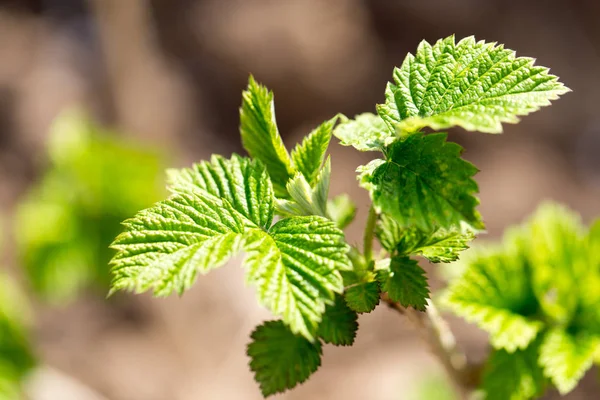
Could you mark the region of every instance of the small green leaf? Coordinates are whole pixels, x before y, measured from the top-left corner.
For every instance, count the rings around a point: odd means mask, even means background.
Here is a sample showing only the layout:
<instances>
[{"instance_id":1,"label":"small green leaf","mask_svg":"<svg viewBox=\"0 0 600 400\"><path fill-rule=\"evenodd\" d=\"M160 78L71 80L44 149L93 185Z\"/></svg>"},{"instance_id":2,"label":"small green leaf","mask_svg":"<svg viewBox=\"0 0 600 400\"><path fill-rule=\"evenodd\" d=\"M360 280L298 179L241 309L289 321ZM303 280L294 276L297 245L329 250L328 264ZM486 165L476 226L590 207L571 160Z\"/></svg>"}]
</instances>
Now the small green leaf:
<instances>
[{"instance_id":1,"label":"small green leaf","mask_svg":"<svg viewBox=\"0 0 600 400\"><path fill-rule=\"evenodd\" d=\"M332 134L333 127L339 117L337 116L327 121L323 122L320 126L315 129L299 144L292 150L291 156L293 168L302 173L311 186L315 184L317 176L324 162L327 149L329 145Z\"/></svg>"},{"instance_id":2,"label":"small green leaf","mask_svg":"<svg viewBox=\"0 0 600 400\"><path fill-rule=\"evenodd\" d=\"M542 395L545 390L546 385L546 381L541 368L538 364L539 344L539 340L523 350L518 350L512 353L502 349L494 350L488 359L485 367L482 381L482 388L486 393L485 400L528 400Z\"/></svg>"},{"instance_id":3,"label":"small green leaf","mask_svg":"<svg viewBox=\"0 0 600 400\"><path fill-rule=\"evenodd\" d=\"M316 183L313 188L303 175L299 172L287 183L286 187L291 199L276 199L276 209L278 214L286 216L303 216L316 215L330 218L327 210L331 168L330 158L328 158L316 179Z\"/></svg>"},{"instance_id":4,"label":"small green leaf","mask_svg":"<svg viewBox=\"0 0 600 400\"><path fill-rule=\"evenodd\" d=\"M250 76L247 88L242 94L242 104L240 110L240 129L243 145L252 158L262 161L265 165L272 181L275 192L278 197L288 197L284 186L293 175L293 170L290 157L280 136L275 118L273 95L266 87L259 84Z\"/></svg>"},{"instance_id":5,"label":"small green leaf","mask_svg":"<svg viewBox=\"0 0 600 400\"><path fill-rule=\"evenodd\" d=\"M475 232L467 226L459 228L454 227L449 229L440 228L432 232L424 232L416 228L412 228L402 229L396 221L385 214L381 214L377 227L377 236L383 246L388 252L393 253L397 252L400 255L420 255L435 263L442 262L451 262L457 260L460 252L468 249L467 243L475 238Z\"/></svg>"},{"instance_id":6,"label":"small green leaf","mask_svg":"<svg viewBox=\"0 0 600 400\"><path fill-rule=\"evenodd\" d=\"M386 125L383 119L376 115L371 113L364 113L356 116L353 120L346 120L336 127L333 133L340 141L341 145L354 147L360 151L381 151L395 139L394 130L390 130Z\"/></svg>"},{"instance_id":7,"label":"small green leaf","mask_svg":"<svg viewBox=\"0 0 600 400\"><path fill-rule=\"evenodd\" d=\"M349 225L353 221L356 214L356 207L355 203L351 200L349 196L345 194L342 194L328 201L327 206L328 212L331 218L336 224L338 228L343 229Z\"/></svg>"},{"instance_id":8,"label":"small green leaf","mask_svg":"<svg viewBox=\"0 0 600 400\"><path fill-rule=\"evenodd\" d=\"M309 376L315 372L321 364L322 349L319 340L313 343L301 336L293 334L281 321L268 321L258 327L251 335L252 341L247 348L247 353L250 358L250 368L255 374L255 380L259 383L262 393L266 397L290 389L307 380Z\"/></svg>"},{"instance_id":9,"label":"small green leaf","mask_svg":"<svg viewBox=\"0 0 600 400\"><path fill-rule=\"evenodd\" d=\"M592 365L594 361L594 357L600 350L600 336L594 336L583 334L575 336L555 327L546 334L540 349L540 355L539 362L543 367L545 375L550 378L561 394L564 395L571 391Z\"/></svg>"},{"instance_id":10,"label":"small green leaf","mask_svg":"<svg viewBox=\"0 0 600 400\"><path fill-rule=\"evenodd\" d=\"M394 218L402 228L415 227L427 232L442 228L450 229L466 223L477 229L484 228L479 214L475 209L479 202L474 195L479 189L472 177L478 171L473 165L460 158L462 148L454 143L446 142L446 134L435 134L425 135L417 133L396 142L386 149L386 161L378 166L369 177L364 177L372 186L370 192L374 204L383 212Z\"/></svg>"},{"instance_id":11,"label":"small green leaf","mask_svg":"<svg viewBox=\"0 0 600 400\"><path fill-rule=\"evenodd\" d=\"M427 126L439 131L457 125L467 130L494 133L502 132L502 123L515 123L519 121L518 116L526 115L548 105L569 90L543 67L535 66L532 58L515 56L515 52L495 43L477 42L472 36L455 43L454 35L436 42L433 46L423 40L419 46L415 55L409 54L400 68L393 69L394 83L388 83L385 104L378 106L378 113L392 129L408 132L413 132Z\"/></svg>"},{"instance_id":12,"label":"small green leaf","mask_svg":"<svg viewBox=\"0 0 600 400\"><path fill-rule=\"evenodd\" d=\"M394 301L398 302L405 307L412 307L420 311L425 311L428 299L430 296L429 288L425 271L418 265L418 262L407 257L395 256L389 262L389 275L383 286L382 290L388 292L389 297Z\"/></svg>"},{"instance_id":13,"label":"small green leaf","mask_svg":"<svg viewBox=\"0 0 600 400\"><path fill-rule=\"evenodd\" d=\"M372 282L368 282L357 284L346 289L345 294L345 299L348 306L353 310L359 313L368 313L374 310L379 303L380 297L380 291L379 284L376 280Z\"/></svg>"},{"instance_id":14,"label":"small green leaf","mask_svg":"<svg viewBox=\"0 0 600 400\"><path fill-rule=\"evenodd\" d=\"M358 327L357 319L358 317L356 312L349 308L342 295L337 295L334 304L327 307L318 331L319 336L324 342L333 344L339 346L349 346L353 344Z\"/></svg>"}]
</instances>

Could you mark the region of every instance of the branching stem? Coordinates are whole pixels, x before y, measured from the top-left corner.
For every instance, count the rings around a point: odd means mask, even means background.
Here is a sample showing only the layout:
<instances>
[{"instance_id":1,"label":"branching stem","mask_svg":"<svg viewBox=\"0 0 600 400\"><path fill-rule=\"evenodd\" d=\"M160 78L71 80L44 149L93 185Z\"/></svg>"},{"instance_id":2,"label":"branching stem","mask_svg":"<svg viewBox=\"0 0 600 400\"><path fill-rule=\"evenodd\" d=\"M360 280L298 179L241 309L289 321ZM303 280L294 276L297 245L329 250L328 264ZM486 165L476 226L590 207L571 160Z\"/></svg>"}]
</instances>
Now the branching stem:
<instances>
[{"instance_id":1,"label":"branching stem","mask_svg":"<svg viewBox=\"0 0 600 400\"><path fill-rule=\"evenodd\" d=\"M377 213L373 205L371 204L368 215L364 233L363 247L363 251L366 262L370 263L373 258L373 242L375 234L375 230L377 219Z\"/></svg>"},{"instance_id":2,"label":"branching stem","mask_svg":"<svg viewBox=\"0 0 600 400\"><path fill-rule=\"evenodd\" d=\"M458 349L455 338L447 324L439 314L436 308L430 300L428 304L427 312L423 313L413 309L404 307L398 303L390 299L387 293L383 293L380 298L385 302L393 309L406 316L414 325L419 332L421 337L428 345L431 351L441 363L461 400L468 400L473 390L477 385L479 378L480 368L468 364L465 354Z\"/></svg>"}]
</instances>

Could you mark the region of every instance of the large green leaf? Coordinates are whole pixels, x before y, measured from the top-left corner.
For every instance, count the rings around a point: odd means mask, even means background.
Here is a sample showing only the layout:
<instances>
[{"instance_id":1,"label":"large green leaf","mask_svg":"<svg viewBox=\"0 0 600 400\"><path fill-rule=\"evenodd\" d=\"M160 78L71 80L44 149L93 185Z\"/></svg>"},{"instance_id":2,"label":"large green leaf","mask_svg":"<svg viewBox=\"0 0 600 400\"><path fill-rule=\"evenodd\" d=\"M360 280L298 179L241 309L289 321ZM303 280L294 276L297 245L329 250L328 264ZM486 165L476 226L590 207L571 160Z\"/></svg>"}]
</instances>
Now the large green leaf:
<instances>
[{"instance_id":1,"label":"large green leaf","mask_svg":"<svg viewBox=\"0 0 600 400\"><path fill-rule=\"evenodd\" d=\"M234 154L229 160L221 156L213 155L211 161L195 164L190 168L168 171L169 183L170 190L175 193L184 193L192 191L199 191L205 195L209 194L226 201L237 211L257 226L267 228L271 225L273 217L273 190L266 170L256 161L251 161ZM238 185L243 183L249 190L240 190Z\"/></svg>"},{"instance_id":2,"label":"large green leaf","mask_svg":"<svg viewBox=\"0 0 600 400\"><path fill-rule=\"evenodd\" d=\"M248 255L244 263L248 269L248 281L258 286L257 294L260 301L277 315L281 316L294 333L299 333L312 340L328 304L333 304L334 294L343 292L343 282L339 271L349 269L349 263L346 255L348 248L344 241L343 233L331 222L319 216L285 218L274 225L267 233L257 229L251 230L246 236L244 248Z\"/></svg>"},{"instance_id":3,"label":"large green leaf","mask_svg":"<svg viewBox=\"0 0 600 400\"><path fill-rule=\"evenodd\" d=\"M545 375L552 380L553 383L563 395L569 392L574 388L585 373L592 365L594 360L594 356L600 351L600 335L596 336L585 334L573 335L559 328L554 328L546 334L540 349L540 357L539 362L543 367Z\"/></svg>"},{"instance_id":4,"label":"large green leaf","mask_svg":"<svg viewBox=\"0 0 600 400\"><path fill-rule=\"evenodd\" d=\"M340 144L347 146L352 146L360 151L381 151L394 140L395 136L392 130L387 127L383 119L377 115L370 113L365 113L355 116L354 120L345 120L334 130L333 134L340 140Z\"/></svg>"},{"instance_id":5,"label":"large green leaf","mask_svg":"<svg viewBox=\"0 0 600 400\"><path fill-rule=\"evenodd\" d=\"M247 253L245 264L248 268L248 282L257 286L258 299L276 315L281 316L293 331L313 341L326 306L333 303L334 294L344 291L340 270L348 269L350 264L346 254L348 250L343 234L332 222L322 217L295 217L283 219L271 227L274 197L270 181L261 162L233 156L230 161L216 156L211 164L203 163L192 169L179 171L182 176L172 176L174 196L144 211L125 223L127 230L115 239L113 246L118 252L112 262L114 276L112 291L123 289L138 292L153 290L155 295L164 296L176 291L182 293L193 284L198 273L204 273L223 264L241 248Z\"/></svg>"},{"instance_id":6,"label":"large green leaf","mask_svg":"<svg viewBox=\"0 0 600 400\"><path fill-rule=\"evenodd\" d=\"M269 321L258 327L251 335L252 341L248 346L247 353L250 358L250 368L255 374L255 380L259 383L262 393L266 397L290 389L307 380L310 375L316 371L321 364L322 349L319 341L313 343L301 336L293 334L281 321Z\"/></svg>"},{"instance_id":7,"label":"large green leaf","mask_svg":"<svg viewBox=\"0 0 600 400\"><path fill-rule=\"evenodd\" d=\"M273 97L273 93L264 86L258 84L251 75L247 87L242 94L242 104L240 110L240 129L243 145L252 158L258 159L264 163L271 178L277 197L287 197L285 185L294 172L291 163L291 159L280 136L276 123Z\"/></svg>"},{"instance_id":8,"label":"large green leaf","mask_svg":"<svg viewBox=\"0 0 600 400\"><path fill-rule=\"evenodd\" d=\"M539 346L539 340L523 350L518 350L512 353L502 349L494 350L487 360L482 379L482 389L486 392L485 400L527 400L538 397L544 392L546 385L546 381L542 369L538 364Z\"/></svg>"},{"instance_id":9,"label":"large green leaf","mask_svg":"<svg viewBox=\"0 0 600 400\"><path fill-rule=\"evenodd\" d=\"M450 229L466 222L478 230L484 227L479 214L475 209L479 202L474 195L479 189L472 177L478 171L473 165L460 158L462 149L458 144L446 142L446 134L435 134L425 135L418 133L396 142L386 149L386 161L376 166L370 175L363 177L370 185L371 196L375 206L385 213L394 218L401 228L416 227L427 232L442 228Z\"/></svg>"},{"instance_id":10,"label":"large green leaf","mask_svg":"<svg viewBox=\"0 0 600 400\"><path fill-rule=\"evenodd\" d=\"M358 283L346 289L345 296L346 303L351 309L359 313L367 313L373 311L379 303L380 299L380 290L379 283L375 281L370 282Z\"/></svg>"},{"instance_id":11,"label":"large green leaf","mask_svg":"<svg viewBox=\"0 0 600 400\"><path fill-rule=\"evenodd\" d=\"M468 244L475 236L475 232L467 226L461 227L453 227L449 229L440 228L432 232L424 232L417 228L410 228L402 229L398 223L392 218L385 214L381 214L379 219L376 232L379 240L384 248L391 253L396 253L400 255L420 255L435 263L442 262L451 262L457 260L460 252L468 249Z\"/></svg>"},{"instance_id":12,"label":"large green leaf","mask_svg":"<svg viewBox=\"0 0 600 400\"><path fill-rule=\"evenodd\" d=\"M386 91L386 102L378 107L379 114L391 128L412 132L427 126L439 131L456 125L468 130L496 133L502 132L502 123L515 123L519 121L518 116L526 115L550 103L569 90L543 67L535 66L532 58L515 56L515 52L495 43L478 42L471 36L456 43L454 35L436 42L433 46L423 40L419 46L415 55L408 54L400 68L395 68L393 74L394 83L388 83Z\"/></svg>"}]
</instances>

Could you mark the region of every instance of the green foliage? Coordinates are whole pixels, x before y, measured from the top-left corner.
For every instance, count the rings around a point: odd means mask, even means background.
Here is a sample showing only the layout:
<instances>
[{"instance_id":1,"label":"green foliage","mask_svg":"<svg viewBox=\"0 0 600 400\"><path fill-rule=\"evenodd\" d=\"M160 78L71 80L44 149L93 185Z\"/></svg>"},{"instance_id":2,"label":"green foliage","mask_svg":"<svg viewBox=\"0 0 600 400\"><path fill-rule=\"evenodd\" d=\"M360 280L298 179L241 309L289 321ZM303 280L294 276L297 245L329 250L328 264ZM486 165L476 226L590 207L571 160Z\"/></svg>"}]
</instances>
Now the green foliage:
<instances>
[{"instance_id":1,"label":"green foliage","mask_svg":"<svg viewBox=\"0 0 600 400\"><path fill-rule=\"evenodd\" d=\"M488 362L500 364L492 367L483 386L496 387L510 383L501 393L514 393L501 398L529 399L538 393L541 386L537 384L540 371L564 394L572 390L583 375L591 366L600 349L600 330L597 322L600 318L600 261L597 256L598 237L595 228L591 230L582 225L578 216L562 206L548 203L541 206L531 219L520 227L509 230L500 245L472 250L462 261L467 265L466 272L449 287L446 301L453 312L475 323L490 333L491 344L499 351ZM508 372L509 365L514 367Z\"/></svg>"},{"instance_id":2,"label":"green foliage","mask_svg":"<svg viewBox=\"0 0 600 400\"><path fill-rule=\"evenodd\" d=\"M388 252L403 255L411 255L411 254L423 256L433 263L457 261L460 252L468 249L467 243L475 238L475 231L466 226L459 228L454 227L449 229L439 228L432 232L425 232L417 228L408 229L404 229L392 218L385 214L381 214L377 229L377 236L381 244Z\"/></svg>"},{"instance_id":3,"label":"green foliage","mask_svg":"<svg viewBox=\"0 0 600 400\"><path fill-rule=\"evenodd\" d=\"M59 304L73 300L78 294L90 287L106 290L110 280L109 270L106 265L114 253L106 247L119 232L119 222L158 199L163 192L161 188L162 160L157 152L112 136L79 114L72 112L61 115L54 124L49 139L50 166L19 204L15 219L15 233L19 257L32 287L44 300Z\"/></svg>"},{"instance_id":4,"label":"green foliage","mask_svg":"<svg viewBox=\"0 0 600 400\"><path fill-rule=\"evenodd\" d=\"M382 289L387 292L390 298L405 307L412 307L420 311L425 311L429 294L429 288L425 271L418 265L417 261L407 257L395 256L385 263L380 264L388 264L379 268L387 272L387 279L385 279Z\"/></svg>"},{"instance_id":5,"label":"green foliage","mask_svg":"<svg viewBox=\"0 0 600 400\"><path fill-rule=\"evenodd\" d=\"M347 146L352 146L360 151L380 151L390 144L394 141L394 134L388 130L383 119L376 115L371 113L364 113L356 116L354 120L344 119L340 125L336 128L333 134L340 140L340 144Z\"/></svg>"},{"instance_id":6,"label":"green foliage","mask_svg":"<svg viewBox=\"0 0 600 400\"><path fill-rule=\"evenodd\" d=\"M255 374L255 379L259 384L264 397L290 389L303 382L321 366L321 357L322 351L320 342L313 343L301 336L295 335L280 321L269 321L258 327L251 335L252 342L248 345L247 354L251 358L250 367Z\"/></svg>"},{"instance_id":7,"label":"green foliage","mask_svg":"<svg viewBox=\"0 0 600 400\"><path fill-rule=\"evenodd\" d=\"M354 285L348 288L345 293L345 299L348 306L357 313L367 313L373 311L379 303L380 297L380 291L379 284L376 280L371 282L366 282Z\"/></svg>"},{"instance_id":8,"label":"green foliage","mask_svg":"<svg viewBox=\"0 0 600 400\"><path fill-rule=\"evenodd\" d=\"M242 94L242 105L240 109L240 131L243 144L250 156L263 162L269 172L277 197L287 197L286 185L289 179L293 174L292 162L279 133L275 118L274 99L273 93L263 86L259 84L250 76L247 89Z\"/></svg>"},{"instance_id":9,"label":"green foliage","mask_svg":"<svg viewBox=\"0 0 600 400\"><path fill-rule=\"evenodd\" d=\"M16 285L6 276L0 273L0 399L12 400L21 398L22 382L30 370L35 366L35 362L28 336L29 311L24 298L18 291Z\"/></svg>"},{"instance_id":10,"label":"green foliage","mask_svg":"<svg viewBox=\"0 0 600 400\"><path fill-rule=\"evenodd\" d=\"M393 73L394 83L387 83L385 104L378 106L378 112L390 127L400 131L413 132L427 126L440 131L457 125L468 130L492 133L500 133L502 129L501 123L515 123L519 121L518 116L526 115L550 103L569 90L553 75L549 74L547 68L535 66L532 58L515 56L515 52L495 43L478 42L471 36L456 43L453 35L431 45L425 41L421 42L415 55L408 54L400 68L395 68Z\"/></svg>"},{"instance_id":11,"label":"green foliage","mask_svg":"<svg viewBox=\"0 0 600 400\"><path fill-rule=\"evenodd\" d=\"M539 340L523 350L517 350L511 353L502 349L497 349L493 351L488 360L484 372L482 380L482 387L486 395L486 400L521 400L530 399L540 395L544 392L547 383L542 370L538 364L539 350Z\"/></svg>"},{"instance_id":12,"label":"green foliage","mask_svg":"<svg viewBox=\"0 0 600 400\"><path fill-rule=\"evenodd\" d=\"M181 173L184 177L180 179L171 174L175 196L141 212L134 218L125 222L127 230L116 239L112 247L119 251L112 261L114 277L112 291L123 289L138 293L152 289L157 296L164 296L176 291L181 294L192 286L198 273L204 273L223 264L241 248L247 253L244 263L248 267L247 281L257 286L258 300L290 326L291 330L313 340L326 305L333 303L335 293L341 293L343 289L340 271L349 268L343 233L330 221L318 216L294 217L283 219L271 226L274 209L274 196L269 177L262 163L234 155L230 160L215 155L210 163L205 162Z\"/></svg>"},{"instance_id":13,"label":"green foliage","mask_svg":"<svg viewBox=\"0 0 600 400\"><path fill-rule=\"evenodd\" d=\"M478 171L473 165L460 158L462 148L454 143L446 142L446 134L435 134L425 135L418 133L397 141L385 149L386 161L378 166L367 180L372 184L371 195L375 206L395 219L402 228L415 227L424 231L432 231L438 228L452 228L465 222L477 229L483 228L480 215L475 209L479 202L474 195L479 189L472 177Z\"/></svg>"},{"instance_id":14,"label":"green foliage","mask_svg":"<svg viewBox=\"0 0 600 400\"><path fill-rule=\"evenodd\" d=\"M325 343L329 343L340 346L349 346L353 344L358 326L357 319L358 317L356 312L349 308L342 295L337 295L334 304L327 306L323 319L319 327L318 333L320 337Z\"/></svg>"},{"instance_id":15,"label":"green foliage","mask_svg":"<svg viewBox=\"0 0 600 400\"><path fill-rule=\"evenodd\" d=\"M513 51L467 38L456 44L452 36L431 46L423 41L415 56L408 55L402 67L394 70L394 83L387 84L385 104L377 107L378 114L364 113L350 119L338 115L317 127L289 153L282 140L275 119L273 93L250 77L240 108L240 130L243 145L251 158L214 156L211 161L169 172L171 197L125 221L126 232L118 236L113 245L118 251L112 262L114 276L112 290L151 291L160 296L189 289L198 275L225 264L238 251L244 251L248 282L256 287L258 300L282 320L264 323L254 331L248 353L255 376L265 397L288 389L306 380L320 365L321 342L351 346L357 331L357 313L371 312L382 299L425 312L430 294L426 273L412 257L421 256L435 263L456 261L484 224L477 210L476 167L461 158L463 147L447 141L447 133L424 133L421 128L445 129L454 126L486 132L500 132L502 122L514 122L568 90L544 68L534 66L530 58L515 58ZM573 349L564 343L545 345L544 339L550 327L569 333L595 336L600 326L600 295L569 297L570 283L555 281L591 278L584 285L599 293L600 281L592 279L587 265L600 263L600 248L585 229L576 230L568 223L539 225L540 234L521 228L506 239L506 244L489 250L471 252L468 271L451 289L447 301L455 311L489 331L495 351L485 386L507 385L496 391L516 400L539 392L538 377L543 370L559 388L565 388L589 366L588 354L570 359L562 354ZM382 156L357 169L359 185L368 190L373 202L365 230L363 251L346 243L341 230L353 221L357 207L346 194L329 200L331 161L326 153L333 133L342 144L363 151L380 151ZM541 353L551 355L530 361L533 343L542 343ZM505 365L515 367L500 379L495 371ZM378 254L371 245L376 235L384 249ZM558 358L566 362L563 368L552 362Z\"/></svg>"}]
</instances>

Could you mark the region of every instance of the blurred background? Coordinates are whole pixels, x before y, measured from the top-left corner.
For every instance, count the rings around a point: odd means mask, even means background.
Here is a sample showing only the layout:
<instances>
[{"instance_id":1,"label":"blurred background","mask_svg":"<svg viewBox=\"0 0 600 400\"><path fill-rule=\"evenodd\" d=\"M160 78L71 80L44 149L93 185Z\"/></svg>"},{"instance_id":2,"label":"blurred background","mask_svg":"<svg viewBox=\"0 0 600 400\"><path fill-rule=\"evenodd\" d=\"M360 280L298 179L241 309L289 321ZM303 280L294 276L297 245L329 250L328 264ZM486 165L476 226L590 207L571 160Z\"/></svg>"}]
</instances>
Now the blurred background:
<instances>
[{"instance_id":1,"label":"blurred background","mask_svg":"<svg viewBox=\"0 0 600 400\"><path fill-rule=\"evenodd\" d=\"M384 87L392 72L423 38L431 42L453 33L501 43L550 67L574 92L516 125L506 125L504 135L485 135L455 130L450 137L467 148L464 156L480 168L481 210L488 228L487 240L498 237L506 226L519 222L543 199L555 199L582 213L586 221L600 214L600 23L600 2L593 0L566 1L466 0L6 0L0 1L0 213L3 246L0 270L20 285L31 304L28 322L38 367L26 383L29 399L124 400L260 399L244 351L251 329L270 314L257 306L252 289L243 286L243 272L236 262L201 278L193 289L180 298L159 299L121 294L105 300L109 243L120 230L118 222L163 196L164 167L182 167L216 153L242 152L238 130L238 109L249 72L275 92L277 120L282 134L290 147L317 124L339 112L350 116L371 110L383 100ZM382 306L373 313L359 317L361 328L353 348L325 348L322 367L308 382L277 399L353 399L398 400L445 398L442 371L405 319ZM348 240L359 242L369 196L356 185L354 169L374 157L332 144L332 195L347 191L360 204L357 220L348 228ZM474 327L451 318L459 343L475 361L486 355L485 336ZM596 369L568 399L597 399ZM89 120L77 113L51 124L60 113L75 106L89 114Z\"/></svg>"}]
</instances>

